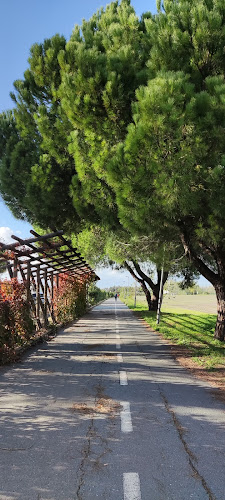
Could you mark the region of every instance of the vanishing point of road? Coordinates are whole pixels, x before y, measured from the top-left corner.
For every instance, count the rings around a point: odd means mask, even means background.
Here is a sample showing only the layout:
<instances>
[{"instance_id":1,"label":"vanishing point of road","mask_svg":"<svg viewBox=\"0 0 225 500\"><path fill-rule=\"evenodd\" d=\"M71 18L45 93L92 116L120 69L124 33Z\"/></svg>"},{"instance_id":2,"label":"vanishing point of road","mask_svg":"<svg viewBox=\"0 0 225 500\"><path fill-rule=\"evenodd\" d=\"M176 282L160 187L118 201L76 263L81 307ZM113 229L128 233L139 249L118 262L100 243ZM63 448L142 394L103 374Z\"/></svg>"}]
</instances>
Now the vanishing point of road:
<instances>
[{"instance_id":1,"label":"vanishing point of road","mask_svg":"<svg viewBox=\"0 0 225 500\"><path fill-rule=\"evenodd\" d=\"M225 500L225 405L215 397L215 391L206 383L195 378L171 358L169 345L156 334L145 327L123 303L110 299L93 309L81 319L63 330L52 340L31 351L19 363L0 369L0 500Z\"/></svg>"}]
</instances>

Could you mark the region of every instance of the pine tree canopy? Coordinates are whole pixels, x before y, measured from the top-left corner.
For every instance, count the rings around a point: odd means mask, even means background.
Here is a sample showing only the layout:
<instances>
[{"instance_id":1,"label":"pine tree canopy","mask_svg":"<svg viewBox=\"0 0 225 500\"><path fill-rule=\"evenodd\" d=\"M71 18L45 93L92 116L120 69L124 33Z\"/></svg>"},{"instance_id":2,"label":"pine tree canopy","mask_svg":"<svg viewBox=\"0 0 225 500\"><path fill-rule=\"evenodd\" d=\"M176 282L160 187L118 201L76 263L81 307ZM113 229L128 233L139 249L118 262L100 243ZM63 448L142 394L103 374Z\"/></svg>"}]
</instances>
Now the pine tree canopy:
<instances>
[{"instance_id":1,"label":"pine tree canopy","mask_svg":"<svg viewBox=\"0 0 225 500\"><path fill-rule=\"evenodd\" d=\"M14 213L44 227L62 227L68 232L78 233L90 224L111 231L114 236L124 233L127 239L145 237L150 241L156 241L159 249L166 245L182 246L197 270L214 285L220 305L217 332L218 338L225 337L225 293L225 211L223 198L225 181L225 147L224 140L225 118L225 4L223 0L157 0L158 14L145 13L139 20L129 0L112 3L75 28L68 43L58 35L32 47L28 67L23 80L15 81L14 111L1 114L0 193Z\"/></svg>"}]
</instances>

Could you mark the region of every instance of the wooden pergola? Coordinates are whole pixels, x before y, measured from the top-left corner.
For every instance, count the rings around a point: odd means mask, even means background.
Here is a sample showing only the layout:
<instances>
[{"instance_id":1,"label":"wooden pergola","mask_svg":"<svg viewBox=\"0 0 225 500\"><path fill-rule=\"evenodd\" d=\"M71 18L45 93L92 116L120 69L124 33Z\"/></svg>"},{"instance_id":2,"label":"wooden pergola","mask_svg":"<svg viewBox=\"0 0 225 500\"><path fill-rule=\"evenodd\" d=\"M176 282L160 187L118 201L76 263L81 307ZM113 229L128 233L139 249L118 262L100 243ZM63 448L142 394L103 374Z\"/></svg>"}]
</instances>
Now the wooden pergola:
<instances>
[{"instance_id":1,"label":"wooden pergola","mask_svg":"<svg viewBox=\"0 0 225 500\"><path fill-rule=\"evenodd\" d=\"M49 316L55 323L54 310L54 292L59 288L59 275L66 274L75 277L77 281L95 281L99 279L95 273L82 257L80 253L73 246L70 240L66 239L63 235L63 231L59 231L43 235L31 230L32 238L27 239L23 239L13 235L11 237L16 242L11 244L5 244L0 241L0 263L4 261L6 264L10 279L16 278L25 283L27 290L27 296L31 305L37 328L47 326ZM43 318L44 325L41 323ZM34 294L31 293L34 289Z\"/></svg>"}]
</instances>

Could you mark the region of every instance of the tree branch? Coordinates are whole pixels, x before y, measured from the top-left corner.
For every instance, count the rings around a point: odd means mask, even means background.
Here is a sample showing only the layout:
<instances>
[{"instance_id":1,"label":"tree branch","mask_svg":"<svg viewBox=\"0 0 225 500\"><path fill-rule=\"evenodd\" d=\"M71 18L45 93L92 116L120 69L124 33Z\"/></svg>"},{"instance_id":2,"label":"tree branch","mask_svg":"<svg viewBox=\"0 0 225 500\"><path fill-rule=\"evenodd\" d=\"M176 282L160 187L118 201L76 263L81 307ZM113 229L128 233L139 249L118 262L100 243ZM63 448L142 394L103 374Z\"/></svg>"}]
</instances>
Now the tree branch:
<instances>
[{"instance_id":1,"label":"tree branch","mask_svg":"<svg viewBox=\"0 0 225 500\"><path fill-rule=\"evenodd\" d=\"M141 284L143 283L143 279L139 278L135 273L131 266L129 265L127 261L124 261L124 266L130 273L135 280Z\"/></svg>"},{"instance_id":2,"label":"tree branch","mask_svg":"<svg viewBox=\"0 0 225 500\"><path fill-rule=\"evenodd\" d=\"M142 289L145 294L149 309L150 311L151 307L151 296L150 291L146 285L145 281L137 276L132 268L128 263L127 261L124 261L124 266L130 273L137 282L141 284Z\"/></svg>"},{"instance_id":3,"label":"tree branch","mask_svg":"<svg viewBox=\"0 0 225 500\"><path fill-rule=\"evenodd\" d=\"M154 289L156 288L156 286L150 277L145 274L142 270L139 264L134 260L132 260L132 262L137 272L142 279L143 280L148 283L148 284L154 293Z\"/></svg>"},{"instance_id":4,"label":"tree branch","mask_svg":"<svg viewBox=\"0 0 225 500\"><path fill-rule=\"evenodd\" d=\"M199 258L192 246L186 229L183 224L182 226L180 223L181 232L180 230L180 235L183 246L186 254L189 258L195 265L199 272L210 282L214 285L217 283L218 279L218 275L214 272L203 262L201 258Z\"/></svg>"}]
</instances>

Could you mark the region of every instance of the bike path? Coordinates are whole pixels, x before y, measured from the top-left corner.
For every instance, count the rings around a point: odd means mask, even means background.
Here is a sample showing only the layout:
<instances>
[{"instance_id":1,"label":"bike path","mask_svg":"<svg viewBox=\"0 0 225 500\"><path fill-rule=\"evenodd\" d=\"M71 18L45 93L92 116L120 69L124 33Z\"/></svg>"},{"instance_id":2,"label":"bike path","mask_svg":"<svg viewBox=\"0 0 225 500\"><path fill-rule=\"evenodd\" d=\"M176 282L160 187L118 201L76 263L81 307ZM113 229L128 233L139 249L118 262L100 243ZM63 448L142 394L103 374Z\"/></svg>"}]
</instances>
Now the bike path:
<instances>
[{"instance_id":1,"label":"bike path","mask_svg":"<svg viewBox=\"0 0 225 500\"><path fill-rule=\"evenodd\" d=\"M198 380L171 358L169 346L155 333L146 328L123 303L110 299L93 309L84 317L59 333L53 340L35 349L23 358L22 362L0 370L0 500L176 500L225 500L224 466L225 450L224 427L225 420L224 405L213 397L211 387L206 383Z\"/></svg>"}]
</instances>

